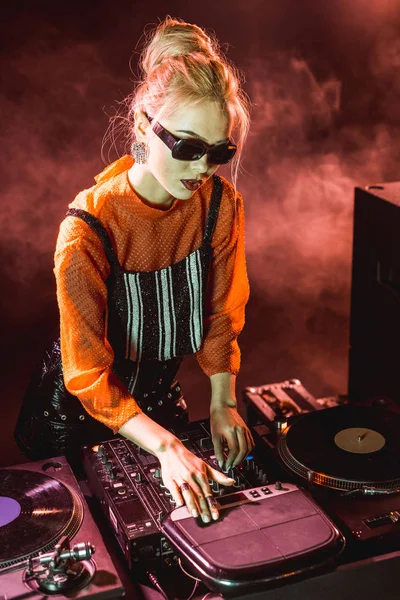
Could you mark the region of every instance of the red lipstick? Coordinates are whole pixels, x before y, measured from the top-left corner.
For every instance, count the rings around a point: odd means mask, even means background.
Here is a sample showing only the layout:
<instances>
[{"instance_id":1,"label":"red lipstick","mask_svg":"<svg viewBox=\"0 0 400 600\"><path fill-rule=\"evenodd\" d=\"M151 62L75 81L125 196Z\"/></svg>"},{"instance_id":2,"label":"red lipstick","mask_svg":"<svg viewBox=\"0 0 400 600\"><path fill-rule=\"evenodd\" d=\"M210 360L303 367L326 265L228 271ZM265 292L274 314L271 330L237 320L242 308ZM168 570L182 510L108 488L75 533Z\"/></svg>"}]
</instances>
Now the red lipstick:
<instances>
[{"instance_id":1,"label":"red lipstick","mask_svg":"<svg viewBox=\"0 0 400 600\"><path fill-rule=\"evenodd\" d=\"M196 179L182 179L181 181L184 186L190 191L195 191L200 187L201 183L202 182Z\"/></svg>"}]
</instances>

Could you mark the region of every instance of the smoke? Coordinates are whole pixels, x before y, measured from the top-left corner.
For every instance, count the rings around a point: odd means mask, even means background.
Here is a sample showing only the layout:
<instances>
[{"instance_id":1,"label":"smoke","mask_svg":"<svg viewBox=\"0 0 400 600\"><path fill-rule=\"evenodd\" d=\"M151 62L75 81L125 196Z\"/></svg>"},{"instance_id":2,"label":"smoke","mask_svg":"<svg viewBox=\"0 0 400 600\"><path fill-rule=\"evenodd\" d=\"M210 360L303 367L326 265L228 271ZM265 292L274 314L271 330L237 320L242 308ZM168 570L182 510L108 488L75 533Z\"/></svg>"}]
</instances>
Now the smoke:
<instances>
[{"instance_id":1,"label":"smoke","mask_svg":"<svg viewBox=\"0 0 400 600\"><path fill-rule=\"evenodd\" d=\"M246 202L246 245L252 292L245 329L241 337L243 384L251 385L298 375L313 392L345 390L350 299L352 226L354 186L398 179L400 88L400 43L397 31L387 23L395 22L395 1L337 0L317 11L310 2L259 3L219 6L194 15L192 19L216 29L219 39L234 42L248 82L247 90L254 104L252 128L239 188ZM55 301L52 260L59 224L69 203L79 190L93 185L92 177L102 169L101 143L108 124L108 107L131 92L128 64L130 50L122 45L128 37L132 46L142 33L142 23L158 21L155 7L141 10L140 20L122 9L119 14L100 2L96 19L89 8L80 21L73 10L66 21L67 31L33 17L15 25L14 46L2 64L5 83L0 94L2 109L2 201L0 205L2 294L0 310L11 333L23 336L26 328L46 321L47 309ZM169 12L186 18L184 6L172 1Z\"/></svg>"},{"instance_id":2,"label":"smoke","mask_svg":"<svg viewBox=\"0 0 400 600\"><path fill-rule=\"evenodd\" d=\"M346 390L348 338L351 275L354 187L386 181L386 176L396 174L396 162L400 149L399 129L388 124L397 117L400 95L400 41L386 40L377 42L370 55L371 72L374 78L373 93L365 100L376 109L368 122L358 125L342 123L342 82L333 76L318 81L307 62L284 53L275 54L263 61L253 60L246 71L254 104L253 131L247 150L247 175L242 178L242 188L246 202L247 256L253 295L265 299L261 309L249 317L258 322L260 333L252 341L251 368L248 372L265 373L264 379L270 381L281 375L281 361L286 365L286 378L297 374L288 369L296 369L308 375L320 392L342 393Z\"/></svg>"},{"instance_id":3,"label":"smoke","mask_svg":"<svg viewBox=\"0 0 400 600\"><path fill-rule=\"evenodd\" d=\"M36 39L24 48L24 53L16 52L7 62L8 83L0 99L4 121L2 129L2 164L1 168L2 198L0 209L2 272L3 282L12 289L12 303L2 294L2 302L7 304L7 318L17 321L20 328L43 311L43 303L55 301L52 272L52 260L59 224L72 200L80 189L91 186L94 182L92 177L103 168L100 158L101 141L108 121L103 108L108 93L115 93L119 83L105 67L94 45L86 43L75 43L67 47L55 46ZM34 288L36 293L30 304L26 302L26 296Z\"/></svg>"}]
</instances>

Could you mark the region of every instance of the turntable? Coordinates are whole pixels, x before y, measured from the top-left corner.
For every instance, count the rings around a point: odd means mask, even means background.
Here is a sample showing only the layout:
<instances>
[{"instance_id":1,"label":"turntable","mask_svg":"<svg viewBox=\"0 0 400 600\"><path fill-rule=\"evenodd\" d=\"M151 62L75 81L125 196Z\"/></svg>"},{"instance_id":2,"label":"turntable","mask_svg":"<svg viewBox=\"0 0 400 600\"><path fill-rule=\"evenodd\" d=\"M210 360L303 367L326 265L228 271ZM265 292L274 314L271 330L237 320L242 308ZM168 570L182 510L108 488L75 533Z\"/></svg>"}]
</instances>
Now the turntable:
<instances>
[{"instance_id":1,"label":"turntable","mask_svg":"<svg viewBox=\"0 0 400 600\"><path fill-rule=\"evenodd\" d=\"M278 452L284 464L292 471L309 482L340 490L351 490L373 495L393 491L400 491L400 415L380 407L348 405L343 405L303 415L285 429L280 436L277 445Z\"/></svg>"},{"instance_id":2,"label":"turntable","mask_svg":"<svg viewBox=\"0 0 400 600\"><path fill-rule=\"evenodd\" d=\"M316 399L294 378L284 382L256 388L245 388L244 397L251 428L257 443L267 449L272 463L271 470L276 470L307 490L317 502L329 515L346 537L348 549L358 558L399 548L400 539L400 413L388 403L375 404L371 402L365 405L346 403L343 398ZM289 392L292 396L296 394L297 411L289 414L281 409L283 395Z\"/></svg>"},{"instance_id":3,"label":"turntable","mask_svg":"<svg viewBox=\"0 0 400 600\"><path fill-rule=\"evenodd\" d=\"M123 587L71 469L64 456L49 460L36 462L0 469L0 588L8 600L24 597L35 599L55 595L59 599L70 597L98 600L123 597Z\"/></svg>"}]
</instances>

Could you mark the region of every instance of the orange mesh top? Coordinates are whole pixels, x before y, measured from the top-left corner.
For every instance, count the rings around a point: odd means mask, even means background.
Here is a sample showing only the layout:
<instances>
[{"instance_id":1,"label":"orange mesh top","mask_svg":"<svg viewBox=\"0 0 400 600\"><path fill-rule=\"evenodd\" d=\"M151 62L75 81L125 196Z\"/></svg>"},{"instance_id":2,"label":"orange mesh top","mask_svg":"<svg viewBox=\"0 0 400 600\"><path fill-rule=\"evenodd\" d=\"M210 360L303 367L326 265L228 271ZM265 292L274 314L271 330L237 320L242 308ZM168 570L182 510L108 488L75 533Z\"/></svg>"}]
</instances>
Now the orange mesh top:
<instances>
[{"instance_id":1,"label":"orange mesh top","mask_svg":"<svg viewBox=\"0 0 400 600\"><path fill-rule=\"evenodd\" d=\"M64 380L68 391L77 396L90 414L116 432L128 420L141 410L124 385L112 372L113 351L106 337L105 317L107 302L106 280L110 270L101 241L88 225L81 219L69 216L61 223L55 254L55 273L57 285L57 296L60 313L60 327ZM96 185L81 192L69 206L86 210L99 219L108 232L121 267L127 270L147 272L164 268L179 261L201 246L212 189L212 180L207 181L188 201L176 200L168 210L162 210L143 204L128 182L128 171L134 162L130 156L125 156L109 166L96 179ZM240 365L240 353L236 338L244 326L244 311L249 292L244 250L244 226L243 203L240 194L235 196L233 186L223 178L223 194L212 242L213 255L205 316L205 338L196 358L206 375L226 372L237 373Z\"/></svg>"}]
</instances>

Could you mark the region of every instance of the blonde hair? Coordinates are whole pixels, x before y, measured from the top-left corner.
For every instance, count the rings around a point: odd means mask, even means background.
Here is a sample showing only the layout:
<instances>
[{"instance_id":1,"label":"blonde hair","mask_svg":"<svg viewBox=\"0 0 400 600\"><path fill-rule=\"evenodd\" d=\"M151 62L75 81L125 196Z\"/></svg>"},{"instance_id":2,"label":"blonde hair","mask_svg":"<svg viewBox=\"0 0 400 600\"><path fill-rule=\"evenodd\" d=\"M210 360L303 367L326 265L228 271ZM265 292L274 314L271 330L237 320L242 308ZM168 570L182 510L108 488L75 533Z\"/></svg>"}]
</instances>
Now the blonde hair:
<instances>
[{"instance_id":1,"label":"blonde hair","mask_svg":"<svg viewBox=\"0 0 400 600\"><path fill-rule=\"evenodd\" d=\"M141 78L134 92L127 100L131 142L134 135L134 113L139 110L146 112L157 120L174 112L178 106L195 104L206 101L215 102L227 113L236 135L238 150L231 164L231 175L235 187L243 148L248 133L250 120L250 102L242 87L243 76L233 64L223 55L216 38L196 25L169 16L147 35L139 63Z\"/></svg>"}]
</instances>

